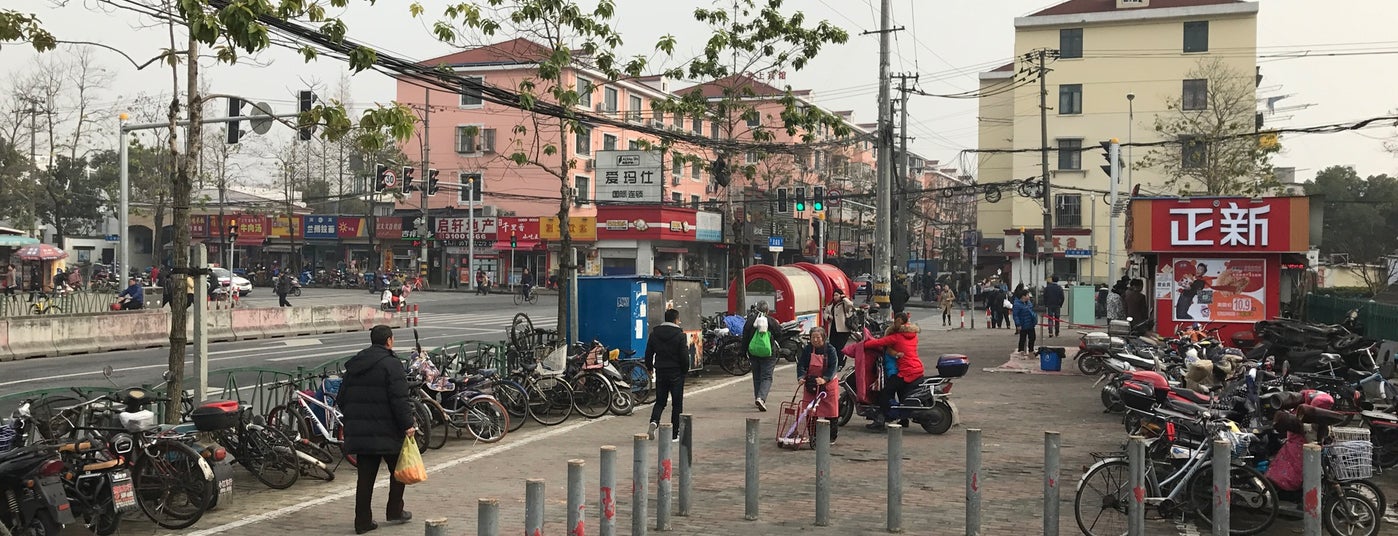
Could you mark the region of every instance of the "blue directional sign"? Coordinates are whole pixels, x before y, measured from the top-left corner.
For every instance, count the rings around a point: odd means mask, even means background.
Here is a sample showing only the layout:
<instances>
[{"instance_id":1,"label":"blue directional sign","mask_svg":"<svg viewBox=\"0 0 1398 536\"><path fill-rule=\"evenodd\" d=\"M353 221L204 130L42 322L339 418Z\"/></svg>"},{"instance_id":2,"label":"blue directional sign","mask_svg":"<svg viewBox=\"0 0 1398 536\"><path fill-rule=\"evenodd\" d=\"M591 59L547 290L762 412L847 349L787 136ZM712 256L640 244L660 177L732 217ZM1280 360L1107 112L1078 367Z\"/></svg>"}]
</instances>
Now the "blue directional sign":
<instances>
[{"instance_id":1,"label":"blue directional sign","mask_svg":"<svg viewBox=\"0 0 1398 536\"><path fill-rule=\"evenodd\" d=\"M1092 256L1090 249L1066 249L1064 252L1064 256L1068 258L1088 258Z\"/></svg>"},{"instance_id":2,"label":"blue directional sign","mask_svg":"<svg viewBox=\"0 0 1398 536\"><path fill-rule=\"evenodd\" d=\"M782 251L784 248L784 236L769 236L769 250L774 251Z\"/></svg>"},{"instance_id":3,"label":"blue directional sign","mask_svg":"<svg viewBox=\"0 0 1398 536\"><path fill-rule=\"evenodd\" d=\"M115 234L110 234L105 236L105 240L109 242L118 242L121 240L120 239L119 235Z\"/></svg>"}]
</instances>

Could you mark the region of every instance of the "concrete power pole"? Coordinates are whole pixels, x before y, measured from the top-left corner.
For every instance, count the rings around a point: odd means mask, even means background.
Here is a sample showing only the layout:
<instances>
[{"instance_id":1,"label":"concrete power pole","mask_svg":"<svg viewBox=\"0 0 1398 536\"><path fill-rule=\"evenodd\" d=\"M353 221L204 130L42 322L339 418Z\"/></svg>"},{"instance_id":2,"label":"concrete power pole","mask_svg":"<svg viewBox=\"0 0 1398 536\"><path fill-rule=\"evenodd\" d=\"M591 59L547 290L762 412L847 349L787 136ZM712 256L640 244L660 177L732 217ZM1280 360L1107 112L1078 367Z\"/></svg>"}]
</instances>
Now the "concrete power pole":
<instances>
[{"instance_id":1,"label":"concrete power pole","mask_svg":"<svg viewBox=\"0 0 1398 536\"><path fill-rule=\"evenodd\" d=\"M898 231L900 239L898 240L899 246L895 252L896 258L896 265L906 267L908 258L913 250L911 242L912 230L917 227L914 221L923 217L909 202L908 190L912 179L910 172L910 161L907 146L908 140L908 98L910 90L907 86L908 79L916 81L919 75L896 75L900 82L900 142L898 169L900 180L899 179L900 209Z\"/></svg>"},{"instance_id":2,"label":"concrete power pole","mask_svg":"<svg viewBox=\"0 0 1398 536\"><path fill-rule=\"evenodd\" d=\"M430 98L430 89L424 89L424 106L422 140L422 169L417 181L420 194L421 217L424 228L419 230L419 236L421 240L419 259L418 275L426 280L429 265L428 254L428 243L432 230L429 225L428 210L428 170L430 166L429 120L431 111ZM467 230L474 236L474 229Z\"/></svg>"},{"instance_id":3,"label":"concrete power pole","mask_svg":"<svg viewBox=\"0 0 1398 536\"><path fill-rule=\"evenodd\" d=\"M1041 155L1043 219L1043 238L1039 246L1039 252L1045 263L1052 263L1052 226L1053 198L1051 193L1048 150L1049 146L1047 127L1047 97L1046 76L1048 72L1046 65L1046 61L1049 50L1041 49L1037 52L1038 70L1040 90ZM1045 272L1051 271L1047 264L1044 268Z\"/></svg>"},{"instance_id":4,"label":"concrete power pole","mask_svg":"<svg viewBox=\"0 0 1398 536\"><path fill-rule=\"evenodd\" d=\"M876 302L887 303L892 276L891 257L891 221L893 173L892 151L893 147L892 122L890 103L891 84L890 35L895 30L892 26L891 0L881 0L881 23L878 31L880 40L879 81L878 104L879 108L877 158L877 225L875 243L882 245L874 257Z\"/></svg>"}]
</instances>

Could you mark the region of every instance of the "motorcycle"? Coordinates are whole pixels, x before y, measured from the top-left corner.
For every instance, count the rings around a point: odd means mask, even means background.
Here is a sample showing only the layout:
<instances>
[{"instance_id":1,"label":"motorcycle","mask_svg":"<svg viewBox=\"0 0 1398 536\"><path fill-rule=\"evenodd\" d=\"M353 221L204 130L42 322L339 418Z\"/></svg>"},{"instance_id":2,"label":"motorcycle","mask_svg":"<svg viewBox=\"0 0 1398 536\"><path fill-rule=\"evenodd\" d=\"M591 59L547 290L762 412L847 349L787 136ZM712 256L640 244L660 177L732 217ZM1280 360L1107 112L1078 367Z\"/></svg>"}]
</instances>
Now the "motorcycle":
<instances>
[{"instance_id":1,"label":"motorcycle","mask_svg":"<svg viewBox=\"0 0 1398 536\"><path fill-rule=\"evenodd\" d=\"M964 376L969 368L969 359L963 354L942 354L937 361L937 375L923 377L905 387L890 406L889 414L883 416L886 423L906 419L917 423L929 434L940 435L948 431L954 423L957 411L949 396L954 379ZM884 355L880 352L864 351L864 341L872 339L871 333L865 328L862 341L852 343L846 347L854 350L845 354L853 358L854 370L843 373L840 379L839 422L842 427L856 414L875 421L880 409L877 386L882 385Z\"/></svg>"},{"instance_id":2,"label":"motorcycle","mask_svg":"<svg viewBox=\"0 0 1398 536\"><path fill-rule=\"evenodd\" d=\"M53 446L33 445L14 448L0 454L0 495L4 499L0 507L0 526L7 529L16 536L57 536L64 525L73 523L75 519L61 476L66 467Z\"/></svg>"},{"instance_id":3,"label":"motorcycle","mask_svg":"<svg viewBox=\"0 0 1398 536\"><path fill-rule=\"evenodd\" d=\"M777 356L789 362L795 362L801 350L806 345L806 336L802 331L799 322L794 320L781 323L781 329L774 334L773 338L778 351Z\"/></svg>"},{"instance_id":4,"label":"motorcycle","mask_svg":"<svg viewBox=\"0 0 1398 536\"><path fill-rule=\"evenodd\" d=\"M401 293L386 289L382 292L380 306L381 310L386 311L399 311L406 303L405 297Z\"/></svg>"}]
</instances>

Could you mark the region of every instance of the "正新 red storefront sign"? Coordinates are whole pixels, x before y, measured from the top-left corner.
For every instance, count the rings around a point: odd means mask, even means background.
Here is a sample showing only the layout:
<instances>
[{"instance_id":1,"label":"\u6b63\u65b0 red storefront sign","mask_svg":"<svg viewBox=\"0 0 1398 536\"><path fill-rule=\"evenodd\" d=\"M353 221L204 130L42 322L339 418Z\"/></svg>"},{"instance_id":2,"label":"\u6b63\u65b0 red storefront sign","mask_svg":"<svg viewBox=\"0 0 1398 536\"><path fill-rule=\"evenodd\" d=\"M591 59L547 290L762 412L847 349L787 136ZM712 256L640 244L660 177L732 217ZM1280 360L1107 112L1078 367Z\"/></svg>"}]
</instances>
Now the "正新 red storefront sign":
<instances>
[{"instance_id":1,"label":"\u6b63\u65b0 red storefront sign","mask_svg":"<svg viewBox=\"0 0 1398 536\"><path fill-rule=\"evenodd\" d=\"M1303 252L1309 250L1309 199L1305 197L1287 197L1257 198L1231 197L1227 198L1170 198L1136 199L1131 202L1129 250L1140 252L1203 252L1215 254L1285 252Z\"/></svg>"}]
</instances>

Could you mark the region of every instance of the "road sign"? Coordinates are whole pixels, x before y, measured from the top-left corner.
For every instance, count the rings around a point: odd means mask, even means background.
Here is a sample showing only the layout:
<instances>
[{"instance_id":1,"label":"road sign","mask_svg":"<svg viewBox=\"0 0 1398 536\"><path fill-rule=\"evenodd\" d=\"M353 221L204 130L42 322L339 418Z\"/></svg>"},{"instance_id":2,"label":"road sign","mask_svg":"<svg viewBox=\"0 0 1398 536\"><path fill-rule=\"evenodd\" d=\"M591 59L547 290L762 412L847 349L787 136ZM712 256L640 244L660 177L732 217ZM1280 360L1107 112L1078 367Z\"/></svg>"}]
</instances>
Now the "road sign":
<instances>
[{"instance_id":1,"label":"road sign","mask_svg":"<svg viewBox=\"0 0 1398 536\"><path fill-rule=\"evenodd\" d=\"M272 125L273 119L270 112L271 108L266 102L258 102L251 112L250 124L254 132L261 135L268 133Z\"/></svg>"},{"instance_id":2,"label":"road sign","mask_svg":"<svg viewBox=\"0 0 1398 536\"><path fill-rule=\"evenodd\" d=\"M384 170L382 184L385 189L392 188L397 184L397 180L396 173L392 169Z\"/></svg>"},{"instance_id":3,"label":"road sign","mask_svg":"<svg viewBox=\"0 0 1398 536\"><path fill-rule=\"evenodd\" d=\"M825 202L828 206L837 207L841 206L841 196L843 196L843 191L836 189L831 189L825 192L826 201Z\"/></svg>"},{"instance_id":4,"label":"road sign","mask_svg":"<svg viewBox=\"0 0 1398 536\"><path fill-rule=\"evenodd\" d=\"M120 242L120 236L116 234L105 235L105 240L108 242Z\"/></svg>"},{"instance_id":5,"label":"road sign","mask_svg":"<svg viewBox=\"0 0 1398 536\"><path fill-rule=\"evenodd\" d=\"M769 236L769 251L776 252L780 252L784 250L784 237L780 236Z\"/></svg>"},{"instance_id":6,"label":"road sign","mask_svg":"<svg viewBox=\"0 0 1398 536\"><path fill-rule=\"evenodd\" d=\"M1090 249L1066 249L1064 252L1064 256L1068 258L1090 258L1092 255Z\"/></svg>"}]
</instances>

